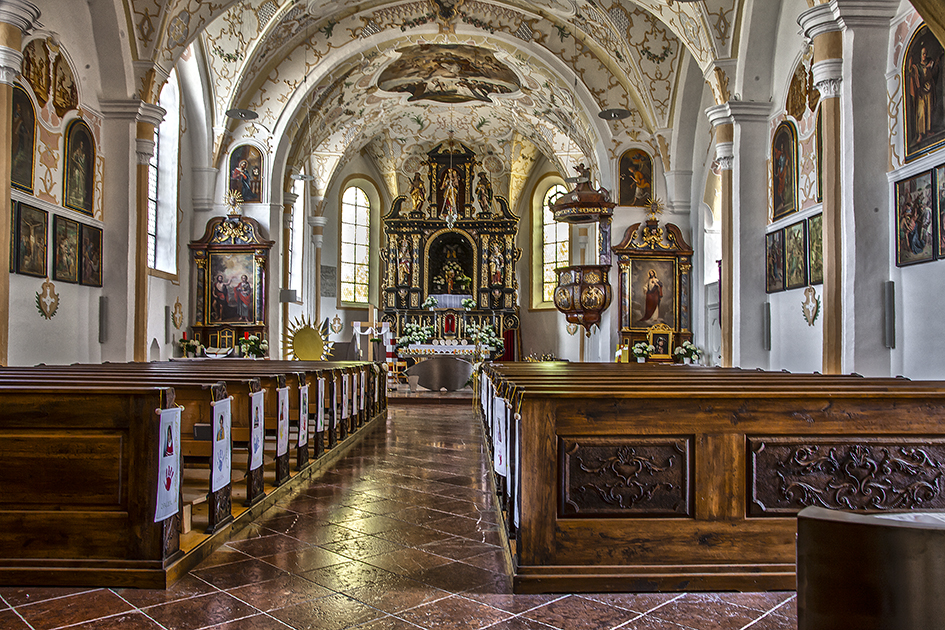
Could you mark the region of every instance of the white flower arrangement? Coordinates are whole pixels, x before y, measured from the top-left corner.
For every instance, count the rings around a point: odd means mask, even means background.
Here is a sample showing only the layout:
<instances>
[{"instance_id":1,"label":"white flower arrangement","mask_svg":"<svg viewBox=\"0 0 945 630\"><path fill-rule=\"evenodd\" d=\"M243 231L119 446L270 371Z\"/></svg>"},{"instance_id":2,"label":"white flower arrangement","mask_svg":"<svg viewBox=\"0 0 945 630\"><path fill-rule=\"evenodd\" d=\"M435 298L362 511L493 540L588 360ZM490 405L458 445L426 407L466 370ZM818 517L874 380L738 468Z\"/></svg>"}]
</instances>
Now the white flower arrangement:
<instances>
[{"instance_id":1,"label":"white flower arrangement","mask_svg":"<svg viewBox=\"0 0 945 630\"><path fill-rule=\"evenodd\" d=\"M647 358L655 351L655 347L645 342L640 341L632 346L631 352L635 358Z\"/></svg>"},{"instance_id":2,"label":"white flower arrangement","mask_svg":"<svg viewBox=\"0 0 945 630\"><path fill-rule=\"evenodd\" d=\"M204 347L199 340L193 339L186 339L186 337L179 340L178 344L184 354L192 353L196 356L200 354L200 352L204 350Z\"/></svg>"},{"instance_id":3,"label":"white flower arrangement","mask_svg":"<svg viewBox=\"0 0 945 630\"><path fill-rule=\"evenodd\" d=\"M257 335L245 335L242 339L238 339L237 344L239 345L241 352L244 356L250 356L256 358L263 357L268 353L269 345L267 339L262 339Z\"/></svg>"},{"instance_id":4,"label":"white flower arrangement","mask_svg":"<svg viewBox=\"0 0 945 630\"><path fill-rule=\"evenodd\" d=\"M701 354L701 350L689 341L684 341L681 346L675 348L673 354L678 357L685 359L687 358L693 360L698 359Z\"/></svg>"},{"instance_id":5,"label":"white flower arrangement","mask_svg":"<svg viewBox=\"0 0 945 630\"><path fill-rule=\"evenodd\" d=\"M477 306L476 301L472 298L464 298L461 303L464 309L468 310L472 310Z\"/></svg>"},{"instance_id":6,"label":"white flower arrangement","mask_svg":"<svg viewBox=\"0 0 945 630\"><path fill-rule=\"evenodd\" d=\"M421 308L425 309L429 309L431 310L435 308L438 304L438 300L432 296L428 296L421 305Z\"/></svg>"},{"instance_id":7,"label":"white flower arrangement","mask_svg":"<svg viewBox=\"0 0 945 630\"><path fill-rule=\"evenodd\" d=\"M471 343L478 345L480 344L486 347L494 349L499 352L504 351L504 340L498 337L492 325L488 324L480 326L474 323L470 323L466 325L466 332Z\"/></svg>"},{"instance_id":8,"label":"white flower arrangement","mask_svg":"<svg viewBox=\"0 0 945 630\"><path fill-rule=\"evenodd\" d=\"M434 335L434 327L429 325L424 326L417 323L406 323L403 330L404 334L397 339L397 347L399 348L408 346L412 344L420 344L425 343Z\"/></svg>"}]
</instances>

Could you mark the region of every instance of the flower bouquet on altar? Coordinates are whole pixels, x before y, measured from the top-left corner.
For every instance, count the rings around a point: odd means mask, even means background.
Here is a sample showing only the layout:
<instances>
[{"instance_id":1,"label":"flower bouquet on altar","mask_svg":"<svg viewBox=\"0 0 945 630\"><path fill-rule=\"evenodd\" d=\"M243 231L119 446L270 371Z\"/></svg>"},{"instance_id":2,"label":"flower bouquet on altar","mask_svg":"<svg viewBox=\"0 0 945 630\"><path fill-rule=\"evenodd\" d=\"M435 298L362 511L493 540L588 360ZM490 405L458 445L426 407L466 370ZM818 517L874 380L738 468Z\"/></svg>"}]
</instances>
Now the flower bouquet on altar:
<instances>
[{"instance_id":1,"label":"flower bouquet on altar","mask_svg":"<svg viewBox=\"0 0 945 630\"><path fill-rule=\"evenodd\" d=\"M466 298L462 300L461 304L464 309L468 311L474 309L476 306L476 301L472 298Z\"/></svg>"},{"instance_id":2,"label":"flower bouquet on altar","mask_svg":"<svg viewBox=\"0 0 945 630\"><path fill-rule=\"evenodd\" d=\"M674 355L680 359L683 363L688 364L697 361L701 354L701 350L689 341L683 341L682 345L674 349Z\"/></svg>"},{"instance_id":3,"label":"flower bouquet on altar","mask_svg":"<svg viewBox=\"0 0 945 630\"><path fill-rule=\"evenodd\" d=\"M263 357L268 353L269 345L267 340L263 339L256 335L251 335L246 331L243 338L238 340L238 344L241 352L244 357L258 358Z\"/></svg>"},{"instance_id":4,"label":"flower bouquet on altar","mask_svg":"<svg viewBox=\"0 0 945 630\"><path fill-rule=\"evenodd\" d=\"M465 329L471 343L493 351L498 355L504 353L504 340L497 335L491 324L485 324L481 326L474 323L470 323L466 325Z\"/></svg>"},{"instance_id":5,"label":"flower bouquet on altar","mask_svg":"<svg viewBox=\"0 0 945 630\"><path fill-rule=\"evenodd\" d=\"M655 351L655 347L645 342L641 341L633 345L631 349L631 354L636 358L638 362L643 362Z\"/></svg>"},{"instance_id":6,"label":"flower bouquet on altar","mask_svg":"<svg viewBox=\"0 0 945 630\"><path fill-rule=\"evenodd\" d=\"M421 305L421 308L426 309L433 310L438 304L438 300L432 296L428 296Z\"/></svg>"},{"instance_id":7,"label":"flower bouquet on altar","mask_svg":"<svg viewBox=\"0 0 945 630\"><path fill-rule=\"evenodd\" d=\"M182 338L178 342L179 347L181 348L182 352L185 357L194 357L199 356L204 349L204 347L199 340L193 339L188 340L185 331Z\"/></svg>"},{"instance_id":8,"label":"flower bouquet on altar","mask_svg":"<svg viewBox=\"0 0 945 630\"><path fill-rule=\"evenodd\" d=\"M420 344L425 343L432 338L434 331L433 326L428 325L424 326L417 323L405 323L403 329L404 335L397 338L397 348L402 348L414 344Z\"/></svg>"}]
</instances>

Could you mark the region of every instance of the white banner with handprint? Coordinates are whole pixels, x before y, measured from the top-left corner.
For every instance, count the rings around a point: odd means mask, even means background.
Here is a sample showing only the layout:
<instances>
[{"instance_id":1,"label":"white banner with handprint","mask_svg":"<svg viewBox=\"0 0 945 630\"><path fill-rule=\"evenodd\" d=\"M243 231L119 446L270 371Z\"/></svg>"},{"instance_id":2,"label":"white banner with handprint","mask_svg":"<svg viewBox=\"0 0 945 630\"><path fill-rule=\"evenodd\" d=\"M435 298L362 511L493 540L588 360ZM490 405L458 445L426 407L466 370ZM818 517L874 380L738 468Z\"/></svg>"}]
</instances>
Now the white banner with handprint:
<instances>
[{"instance_id":1,"label":"white banner with handprint","mask_svg":"<svg viewBox=\"0 0 945 630\"><path fill-rule=\"evenodd\" d=\"M255 470L263 465L264 422L264 396L265 390L256 392L250 394L251 406L251 453L250 470Z\"/></svg>"},{"instance_id":2,"label":"white banner with handprint","mask_svg":"<svg viewBox=\"0 0 945 630\"><path fill-rule=\"evenodd\" d=\"M289 423L289 388L277 388L277 406L278 410L277 429L277 447L276 452L277 456L281 456L287 453L288 447Z\"/></svg>"},{"instance_id":3,"label":"white banner with handprint","mask_svg":"<svg viewBox=\"0 0 945 630\"><path fill-rule=\"evenodd\" d=\"M223 488L231 482L231 397L218 401L211 402L212 410L212 443L211 482L211 492L215 492Z\"/></svg>"},{"instance_id":4,"label":"white banner with handprint","mask_svg":"<svg viewBox=\"0 0 945 630\"><path fill-rule=\"evenodd\" d=\"M180 505L180 468L181 410L178 406L172 409L158 410L160 416L159 441L159 469L156 508L154 522L160 522L178 513Z\"/></svg>"}]
</instances>

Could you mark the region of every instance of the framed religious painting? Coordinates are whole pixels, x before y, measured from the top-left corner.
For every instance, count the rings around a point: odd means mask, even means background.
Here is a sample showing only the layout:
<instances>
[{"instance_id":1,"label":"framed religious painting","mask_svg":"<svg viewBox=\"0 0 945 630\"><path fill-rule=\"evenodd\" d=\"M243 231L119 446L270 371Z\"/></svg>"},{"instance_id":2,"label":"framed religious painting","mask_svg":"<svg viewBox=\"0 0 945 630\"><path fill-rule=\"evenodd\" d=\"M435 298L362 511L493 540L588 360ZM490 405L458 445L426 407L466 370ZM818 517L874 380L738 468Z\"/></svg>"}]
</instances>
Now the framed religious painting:
<instances>
[{"instance_id":1,"label":"framed religious painting","mask_svg":"<svg viewBox=\"0 0 945 630\"><path fill-rule=\"evenodd\" d=\"M16 273L40 277L47 277L47 249L48 215L45 211L20 203L18 213L16 229Z\"/></svg>"},{"instance_id":2,"label":"framed religious painting","mask_svg":"<svg viewBox=\"0 0 945 630\"><path fill-rule=\"evenodd\" d=\"M784 228L785 268L785 289L794 289L806 286L808 282L807 221L800 221Z\"/></svg>"},{"instance_id":3,"label":"framed religious painting","mask_svg":"<svg viewBox=\"0 0 945 630\"><path fill-rule=\"evenodd\" d=\"M11 145L11 183L15 188L29 192L33 192L33 173L35 149L35 133L36 125L34 109L29 96L24 88L18 84L14 82L13 95L13 107Z\"/></svg>"},{"instance_id":4,"label":"framed religious painting","mask_svg":"<svg viewBox=\"0 0 945 630\"><path fill-rule=\"evenodd\" d=\"M896 262L897 266L904 266L933 260L935 242L933 214L933 208L935 193L933 189L933 172L929 171L896 183L895 188L895 220Z\"/></svg>"},{"instance_id":5,"label":"framed religious painting","mask_svg":"<svg viewBox=\"0 0 945 630\"><path fill-rule=\"evenodd\" d=\"M808 257L809 281L811 285L823 284L823 215L819 214L809 218L807 231L808 243Z\"/></svg>"},{"instance_id":6,"label":"framed religious painting","mask_svg":"<svg viewBox=\"0 0 945 630\"><path fill-rule=\"evenodd\" d=\"M91 216L93 211L95 147L90 128L83 120L76 120L70 124L66 132L66 145L63 201L66 207Z\"/></svg>"},{"instance_id":7,"label":"framed religious painting","mask_svg":"<svg viewBox=\"0 0 945 630\"><path fill-rule=\"evenodd\" d=\"M259 203L262 198L262 174L263 164L261 151L253 145L244 144L235 148L230 156L229 167L230 178L229 191L234 192L239 192L243 203Z\"/></svg>"},{"instance_id":8,"label":"framed religious painting","mask_svg":"<svg viewBox=\"0 0 945 630\"><path fill-rule=\"evenodd\" d=\"M208 295L209 313L208 324L237 323L251 324L256 321L255 305L257 292L259 288L256 282L256 264L253 252L209 252L209 272Z\"/></svg>"},{"instance_id":9,"label":"framed religious painting","mask_svg":"<svg viewBox=\"0 0 945 630\"><path fill-rule=\"evenodd\" d=\"M17 203L15 200L11 200L10 239L10 248L9 269L10 273L14 273L16 270L17 233L16 229L17 221Z\"/></svg>"},{"instance_id":10,"label":"framed religious painting","mask_svg":"<svg viewBox=\"0 0 945 630\"><path fill-rule=\"evenodd\" d=\"M82 224L80 230L79 252L80 264L80 284L95 287L101 287L103 283L102 229Z\"/></svg>"},{"instance_id":11,"label":"framed religious painting","mask_svg":"<svg viewBox=\"0 0 945 630\"><path fill-rule=\"evenodd\" d=\"M785 290L784 264L784 229L765 234L766 243L765 245L766 293L772 293Z\"/></svg>"},{"instance_id":12,"label":"framed religious painting","mask_svg":"<svg viewBox=\"0 0 945 630\"><path fill-rule=\"evenodd\" d=\"M771 158L772 168L772 194L773 208L772 219L776 221L796 211L798 206L797 201L798 145L796 129L791 122L785 121L778 125L773 137Z\"/></svg>"},{"instance_id":13,"label":"framed religious painting","mask_svg":"<svg viewBox=\"0 0 945 630\"><path fill-rule=\"evenodd\" d=\"M663 324L658 324L648 329L647 334L647 342L655 348L649 359L662 360L671 360L673 347L673 329Z\"/></svg>"},{"instance_id":14,"label":"framed religious painting","mask_svg":"<svg viewBox=\"0 0 945 630\"><path fill-rule=\"evenodd\" d=\"M823 157L824 153L823 146L823 121L822 110L818 108L817 112L815 132L816 164L817 190L817 203L823 203Z\"/></svg>"},{"instance_id":15,"label":"framed religious painting","mask_svg":"<svg viewBox=\"0 0 945 630\"><path fill-rule=\"evenodd\" d=\"M927 25L923 24L913 35L903 57L902 73L903 95L905 161L911 161L945 144L945 77L942 66L945 59L945 50Z\"/></svg>"},{"instance_id":16,"label":"framed religious painting","mask_svg":"<svg viewBox=\"0 0 945 630\"><path fill-rule=\"evenodd\" d=\"M634 206L645 207L652 195L653 161L649 154L641 149L630 149L621 156L618 167L619 189L619 206Z\"/></svg>"},{"instance_id":17,"label":"framed religious painting","mask_svg":"<svg viewBox=\"0 0 945 630\"><path fill-rule=\"evenodd\" d=\"M935 168L934 185L936 190L937 206L936 210L938 235L937 256L940 259L945 258L945 165Z\"/></svg>"},{"instance_id":18,"label":"framed religious painting","mask_svg":"<svg viewBox=\"0 0 945 630\"><path fill-rule=\"evenodd\" d=\"M637 258L629 261L629 275L627 279L627 286L622 289L629 293L629 329L648 329L657 324L664 324L675 330L677 321L677 260L673 258Z\"/></svg>"},{"instance_id":19,"label":"framed religious painting","mask_svg":"<svg viewBox=\"0 0 945 630\"><path fill-rule=\"evenodd\" d=\"M53 271L52 276L54 280L75 283L79 282L79 223L70 219L56 215L53 221Z\"/></svg>"}]
</instances>

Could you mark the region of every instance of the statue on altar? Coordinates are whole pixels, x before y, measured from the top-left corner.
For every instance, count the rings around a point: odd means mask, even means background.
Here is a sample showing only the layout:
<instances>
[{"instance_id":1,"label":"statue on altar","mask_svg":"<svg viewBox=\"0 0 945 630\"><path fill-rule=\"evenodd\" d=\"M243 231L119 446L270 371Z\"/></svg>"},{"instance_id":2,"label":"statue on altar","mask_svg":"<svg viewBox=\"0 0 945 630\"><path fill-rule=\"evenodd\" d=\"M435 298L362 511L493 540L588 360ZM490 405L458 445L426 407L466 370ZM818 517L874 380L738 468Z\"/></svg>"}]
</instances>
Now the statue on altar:
<instances>
[{"instance_id":1,"label":"statue on altar","mask_svg":"<svg viewBox=\"0 0 945 630\"><path fill-rule=\"evenodd\" d=\"M410 285L413 259L409 238L405 237L401 240L398 255L398 263L399 285Z\"/></svg>"},{"instance_id":2,"label":"statue on altar","mask_svg":"<svg viewBox=\"0 0 945 630\"><path fill-rule=\"evenodd\" d=\"M483 170L478 173L478 178L476 186L476 194L481 211L486 214L491 214L493 206L493 192L491 183Z\"/></svg>"},{"instance_id":3,"label":"statue on altar","mask_svg":"<svg viewBox=\"0 0 945 630\"><path fill-rule=\"evenodd\" d=\"M441 216L447 216L451 215L455 216L459 216L458 199L460 180L456 168L450 167L444 174L440 189L443 193L443 204L440 212Z\"/></svg>"},{"instance_id":4,"label":"statue on altar","mask_svg":"<svg viewBox=\"0 0 945 630\"><path fill-rule=\"evenodd\" d=\"M410 195L413 205L413 210L416 212L421 212L426 199L426 191L419 171L415 173L411 183Z\"/></svg>"},{"instance_id":5,"label":"statue on altar","mask_svg":"<svg viewBox=\"0 0 945 630\"><path fill-rule=\"evenodd\" d=\"M493 242L490 249L489 262L490 285L501 285L503 282L504 262L504 252L500 242Z\"/></svg>"}]
</instances>

